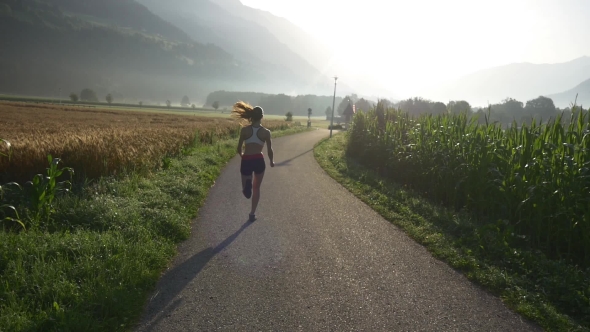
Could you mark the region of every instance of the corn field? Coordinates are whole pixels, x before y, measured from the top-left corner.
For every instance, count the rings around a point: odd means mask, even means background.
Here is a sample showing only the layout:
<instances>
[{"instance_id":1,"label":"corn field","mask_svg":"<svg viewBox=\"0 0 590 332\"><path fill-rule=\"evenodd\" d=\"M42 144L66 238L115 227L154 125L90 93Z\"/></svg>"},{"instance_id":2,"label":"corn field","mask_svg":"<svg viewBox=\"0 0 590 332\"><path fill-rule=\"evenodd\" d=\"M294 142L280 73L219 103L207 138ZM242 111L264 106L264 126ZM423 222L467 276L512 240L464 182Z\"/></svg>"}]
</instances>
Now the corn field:
<instances>
[{"instance_id":1,"label":"corn field","mask_svg":"<svg viewBox=\"0 0 590 332\"><path fill-rule=\"evenodd\" d=\"M22 182L28 181L36 174L46 172L48 155L60 158L64 166L72 167L78 176L90 178L113 174L125 170L138 170L156 167L162 163L162 158L180 155L183 149L193 143L198 142L209 144L219 139L233 137L239 133L240 126L234 119L226 118L202 117L191 115L177 115L160 113L98 109L83 109L71 106L45 105L26 103L0 103L0 138L11 143L11 158L0 158L0 184L11 181ZM284 129L289 126L283 121L271 121L262 122L271 130ZM5 146L1 145L0 154Z\"/></svg>"},{"instance_id":2,"label":"corn field","mask_svg":"<svg viewBox=\"0 0 590 332\"><path fill-rule=\"evenodd\" d=\"M385 177L425 195L433 201L458 210L466 210L504 234L507 241L540 250L552 258L563 258L585 266L590 265L590 121L587 112L577 110L567 125L560 117L543 125L534 123L520 127L515 123L508 130L487 121L483 124L465 114L426 115L414 118L398 110L387 109L380 103L374 111L354 116L349 135L347 154L352 158L377 171Z\"/></svg>"}]
</instances>

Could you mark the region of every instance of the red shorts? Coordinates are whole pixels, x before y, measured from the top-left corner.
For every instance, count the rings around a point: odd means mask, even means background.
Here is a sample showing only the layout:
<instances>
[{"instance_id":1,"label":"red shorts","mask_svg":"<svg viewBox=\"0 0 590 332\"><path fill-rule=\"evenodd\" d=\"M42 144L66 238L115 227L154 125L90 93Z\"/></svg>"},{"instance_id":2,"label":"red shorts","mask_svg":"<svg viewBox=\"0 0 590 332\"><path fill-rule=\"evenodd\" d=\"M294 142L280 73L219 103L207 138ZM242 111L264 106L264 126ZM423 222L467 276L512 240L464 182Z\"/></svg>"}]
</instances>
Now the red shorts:
<instances>
[{"instance_id":1,"label":"red shorts","mask_svg":"<svg viewBox=\"0 0 590 332\"><path fill-rule=\"evenodd\" d=\"M240 170L241 174L247 176L251 176L253 172L256 174L260 174L264 172L266 167L264 159L264 156L261 152L260 154L246 155L242 155L242 158Z\"/></svg>"}]
</instances>

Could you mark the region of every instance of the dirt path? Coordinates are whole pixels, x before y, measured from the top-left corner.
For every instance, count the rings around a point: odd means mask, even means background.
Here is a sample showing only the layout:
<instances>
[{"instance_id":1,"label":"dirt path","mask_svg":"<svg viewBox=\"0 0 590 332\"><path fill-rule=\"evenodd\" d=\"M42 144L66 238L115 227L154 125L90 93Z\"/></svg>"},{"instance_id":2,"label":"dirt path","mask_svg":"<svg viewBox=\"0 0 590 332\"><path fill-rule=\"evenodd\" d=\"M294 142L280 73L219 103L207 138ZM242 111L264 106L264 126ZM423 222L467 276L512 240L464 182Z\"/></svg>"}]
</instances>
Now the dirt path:
<instances>
[{"instance_id":1,"label":"dirt path","mask_svg":"<svg viewBox=\"0 0 590 332\"><path fill-rule=\"evenodd\" d=\"M192 237L181 245L173 266L161 279L146 309L138 331L425 331L540 331L506 308L500 300L479 289L460 274L432 257L423 247L417 244L334 181L318 166L313 156L313 145L329 133L325 129L279 138L274 141L277 167L267 170L263 185L257 222L247 223L250 202L241 195L238 157L232 160L219 178L194 225Z\"/></svg>"}]
</instances>

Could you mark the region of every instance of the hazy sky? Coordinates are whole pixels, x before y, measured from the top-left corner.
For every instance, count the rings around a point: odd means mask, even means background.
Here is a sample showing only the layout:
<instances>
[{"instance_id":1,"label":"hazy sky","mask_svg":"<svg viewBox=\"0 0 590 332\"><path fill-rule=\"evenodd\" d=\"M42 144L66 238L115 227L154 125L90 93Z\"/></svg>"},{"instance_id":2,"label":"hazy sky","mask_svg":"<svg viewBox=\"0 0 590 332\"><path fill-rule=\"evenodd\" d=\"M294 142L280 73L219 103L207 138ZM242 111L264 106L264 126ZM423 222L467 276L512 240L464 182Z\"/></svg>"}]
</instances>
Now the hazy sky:
<instances>
[{"instance_id":1,"label":"hazy sky","mask_svg":"<svg viewBox=\"0 0 590 332\"><path fill-rule=\"evenodd\" d=\"M240 0L245 5L269 11L278 16L284 17L314 35L334 51L336 62L347 67L353 73L372 73L371 78L404 96L422 91L431 85L481 69L516 62L548 63L563 62L585 55L590 55L590 0L499 0L491 1L469 0L414 0L410 1L386 0L352 0L344 1L322 0Z\"/></svg>"}]
</instances>

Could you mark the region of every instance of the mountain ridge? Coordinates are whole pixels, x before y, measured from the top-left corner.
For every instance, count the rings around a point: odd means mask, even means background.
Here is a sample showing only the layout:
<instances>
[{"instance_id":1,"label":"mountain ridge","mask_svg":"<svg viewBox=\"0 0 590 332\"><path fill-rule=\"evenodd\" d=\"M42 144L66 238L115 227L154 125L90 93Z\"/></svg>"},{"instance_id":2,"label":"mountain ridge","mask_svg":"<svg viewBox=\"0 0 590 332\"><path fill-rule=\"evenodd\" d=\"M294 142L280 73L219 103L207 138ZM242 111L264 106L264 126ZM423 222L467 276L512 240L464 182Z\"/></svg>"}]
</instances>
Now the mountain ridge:
<instances>
[{"instance_id":1,"label":"mountain ridge","mask_svg":"<svg viewBox=\"0 0 590 332\"><path fill-rule=\"evenodd\" d=\"M175 41L188 42L192 41L185 32L151 12L148 8L133 0L103 0L99 1L91 0L43 0L47 3L55 5L65 14L72 13L86 15L91 17L105 20L114 25L121 27L128 27L151 34L158 34L164 37Z\"/></svg>"},{"instance_id":2,"label":"mountain ridge","mask_svg":"<svg viewBox=\"0 0 590 332\"><path fill-rule=\"evenodd\" d=\"M195 40L204 43L214 43L232 54L238 59L249 63L258 68L269 68L268 76L259 78L258 86L264 86L263 80L270 76L275 76L279 80L284 77L280 85L267 84L266 89L259 88L255 90L277 93L311 93L323 85L326 89L328 84L316 83L321 75L319 71L272 34L267 28L239 15L235 15L213 1L202 0L198 1L180 0L173 0L163 4L157 0L138 0L155 13L179 27Z\"/></svg>"},{"instance_id":3,"label":"mountain ridge","mask_svg":"<svg viewBox=\"0 0 590 332\"><path fill-rule=\"evenodd\" d=\"M590 77L590 57L582 56L565 62L536 64L528 62L515 63L483 69L457 79L431 90L427 94L431 99L454 100L467 100L473 105L484 105L495 103L509 97L525 102L541 95L551 95L558 91L565 91Z\"/></svg>"},{"instance_id":4,"label":"mountain ridge","mask_svg":"<svg viewBox=\"0 0 590 332\"><path fill-rule=\"evenodd\" d=\"M587 107L590 103L590 78L589 78L573 88L563 92L549 95L545 97L551 98L554 102L556 106L561 107L569 107L571 104L576 103L576 105L581 106Z\"/></svg>"},{"instance_id":5,"label":"mountain ridge","mask_svg":"<svg viewBox=\"0 0 590 332\"><path fill-rule=\"evenodd\" d=\"M286 18L278 16L268 11L254 8L242 4L240 0L211 0L215 3L224 8L232 14L254 22L266 28L288 47L294 52L298 54L313 66L321 72L328 65L332 55L330 51L319 41L315 37L298 26Z\"/></svg>"},{"instance_id":6,"label":"mountain ridge","mask_svg":"<svg viewBox=\"0 0 590 332\"><path fill-rule=\"evenodd\" d=\"M0 39L0 92L44 96L56 96L59 90L65 93L75 92L87 87L95 89L99 95L114 92L119 96L163 102L167 99L179 99L186 94L194 96L202 93L204 99L206 91L216 89L223 84L214 85L218 81L244 82L253 72L235 60L233 56L216 46L190 42L179 42L162 38L160 32L150 36L147 32L113 26L103 26L84 20L84 16L71 15L75 8L65 6L58 0L1 0L0 28L7 36ZM155 16L151 16L158 25L170 28ZM109 3L93 1L92 5L108 7ZM129 6L131 14L137 13L137 7ZM133 0L119 3L134 5ZM68 14L61 11L64 7Z\"/></svg>"}]
</instances>

